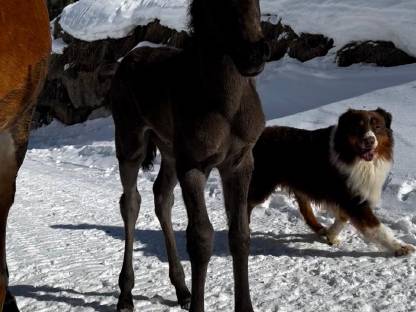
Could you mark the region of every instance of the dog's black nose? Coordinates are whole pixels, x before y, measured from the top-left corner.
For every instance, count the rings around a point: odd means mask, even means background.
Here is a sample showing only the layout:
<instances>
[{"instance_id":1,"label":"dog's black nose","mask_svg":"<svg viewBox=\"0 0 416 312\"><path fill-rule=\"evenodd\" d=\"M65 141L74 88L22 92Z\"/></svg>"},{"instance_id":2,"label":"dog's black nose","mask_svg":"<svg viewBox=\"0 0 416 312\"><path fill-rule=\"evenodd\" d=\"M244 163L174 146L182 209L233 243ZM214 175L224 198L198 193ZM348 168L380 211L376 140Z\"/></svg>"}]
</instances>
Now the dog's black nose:
<instances>
[{"instance_id":1,"label":"dog's black nose","mask_svg":"<svg viewBox=\"0 0 416 312\"><path fill-rule=\"evenodd\" d=\"M369 136L365 137L363 142L366 148L372 148L375 144L375 137L373 136Z\"/></svg>"}]
</instances>

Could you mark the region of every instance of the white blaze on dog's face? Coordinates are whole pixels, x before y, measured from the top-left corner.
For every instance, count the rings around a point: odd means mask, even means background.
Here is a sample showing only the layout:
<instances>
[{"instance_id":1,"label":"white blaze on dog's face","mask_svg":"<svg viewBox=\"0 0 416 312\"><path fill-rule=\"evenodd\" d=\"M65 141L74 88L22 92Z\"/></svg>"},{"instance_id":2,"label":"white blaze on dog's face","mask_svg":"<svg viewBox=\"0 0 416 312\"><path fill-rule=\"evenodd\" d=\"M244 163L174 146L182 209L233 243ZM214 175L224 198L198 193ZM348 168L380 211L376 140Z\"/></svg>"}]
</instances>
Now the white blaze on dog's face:
<instances>
[{"instance_id":1,"label":"white blaze on dog's face","mask_svg":"<svg viewBox=\"0 0 416 312\"><path fill-rule=\"evenodd\" d=\"M375 159L380 157L386 160L391 160L392 156L391 154L393 141L391 127L391 115L382 109L378 109L373 111L353 110L349 110L340 117L337 129L336 147L339 151L339 153L345 156L345 161L351 163L357 160L373 161Z\"/></svg>"},{"instance_id":2,"label":"white blaze on dog's face","mask_svg":"<svg viewBox=\"0 0 416 312\"><path fill-rule=\"evenodd\" d=\"M348 176L347 184L352 191L361 196L363 200L368 200L372 206L376 205L380 199L383 185L391 166L393 155L393 139L391 127L391 115L382 109L378 109L374 111L350 110L342 115L331 139L331 160L338 170Z\"/></svg>"}]
</instances>

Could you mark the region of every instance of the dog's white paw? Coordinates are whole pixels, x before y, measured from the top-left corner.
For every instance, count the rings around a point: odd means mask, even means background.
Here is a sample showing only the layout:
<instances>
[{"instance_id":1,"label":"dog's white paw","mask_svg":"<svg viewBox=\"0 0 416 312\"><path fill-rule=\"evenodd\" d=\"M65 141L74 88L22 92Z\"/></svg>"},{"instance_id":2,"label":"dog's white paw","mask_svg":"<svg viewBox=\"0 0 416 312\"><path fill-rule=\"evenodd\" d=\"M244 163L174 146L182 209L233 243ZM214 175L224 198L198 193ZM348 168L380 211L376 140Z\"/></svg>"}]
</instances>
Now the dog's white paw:
<instances>
[{"instance_id":1,"label":"dog's white paw","mask_svg":"<svg viewBox=\"0 0 416 312\"><path fill-rule=\"evenodd\" d=\"M408 244L402 244L399 249L395 250L394 254L395 254L396 257L409 255L415 252L416 250L415 246Z\"/></svg>"},{"instance_id":2,"label":"dog's white paw","mask_svg":"<svg viewBox=\"0 0 416 312\"><path fill-rule=\"evenodd\" d=\"M336 246L340 244L341 243L341 239L337 236L332 237L334 236L327 235L326 238L329 245Z\"/></svg>"}]
</instances>

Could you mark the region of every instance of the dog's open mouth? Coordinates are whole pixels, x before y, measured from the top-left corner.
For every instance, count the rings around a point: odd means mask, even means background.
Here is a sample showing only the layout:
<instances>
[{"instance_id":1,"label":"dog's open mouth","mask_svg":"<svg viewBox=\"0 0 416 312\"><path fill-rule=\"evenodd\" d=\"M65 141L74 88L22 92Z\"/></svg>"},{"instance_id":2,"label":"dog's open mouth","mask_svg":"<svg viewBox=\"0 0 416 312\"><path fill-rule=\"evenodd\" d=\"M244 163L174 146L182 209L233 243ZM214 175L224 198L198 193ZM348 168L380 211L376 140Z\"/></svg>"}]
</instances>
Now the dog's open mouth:
<instances>
[{"instance_id":1,"label":"dog's open mouth","mask_svg":"<svg viewBox=\"0 0 416 312\"><path fill-rule=\"evenodd\" d=\"M373 149L363 149L360 154L359 156L364 160L368 161L372 161L375 157L376 155L376 151Z\"/></svg>"}]
</instances>

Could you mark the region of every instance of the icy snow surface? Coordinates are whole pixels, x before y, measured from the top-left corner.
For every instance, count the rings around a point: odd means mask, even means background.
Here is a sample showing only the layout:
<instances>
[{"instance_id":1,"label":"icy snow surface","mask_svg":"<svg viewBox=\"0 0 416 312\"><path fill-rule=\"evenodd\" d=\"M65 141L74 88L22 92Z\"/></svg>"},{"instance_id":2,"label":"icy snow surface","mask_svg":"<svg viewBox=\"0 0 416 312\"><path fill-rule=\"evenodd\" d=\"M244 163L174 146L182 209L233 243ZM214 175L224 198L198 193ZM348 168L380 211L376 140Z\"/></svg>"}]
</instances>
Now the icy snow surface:
<instances>
[{"instance_id":1,"label":"icy snow surface","mask_svg":"<svg viewBox=\"0 0 416 312\"><path fill-rule=\"evenodd\" d=\"M336 46L340 47L353 40L386 40L393 41L397 46L411 54L416 55L416 37L414 33L416 26L416 0L379 0L375 1L361 0L307 0L260 0L263 15L263 19L275 21L282 18L283 22L290 25L298 32L322 33L334 39ZM156 18L160 20L163 25L180 30L187 29L187 0L81 0L69 6L63 11L60 23L64 30L75 37L88 41L108 38L117 38L125 36L137 25L144 25Z\"/></svg>"},{"instance_id":2,"label":"icy snow surface","mask_svg":"<svg viewBox=\"0 0 416 312\"><path fill-rule=\"evenodd\" d=\"M65 127L56 122L33 133L27 157L19 176L16 201L10 215L8 230L8 253L11 287L23 312L44 311L114 311L118 293L117 281L123 255L123 229L117 201L121 191L115 155L112 120L108 118L89 121L84 124ZM416 311L416 257L394 258L363 242L351 226L342 235L343 241L339 247L331 247L316 239L304 224L292 199L283 193L276 192L266 204L253 212L251 254L249 262L251 290L255 311ZM416 244L416 159L415 155L416 137L415 108L416 80L410 82L272 121L269 123L309 128L323 127L335 123L339 114L348 107L373 108L380 106L392 112L396 143L396 161L383 196L383 202L376 212L398 237L407 242ZM136 231L134 262L136 284L134 294L136 311L181 311L176 305L175 291L168 278L168 266L161 229L153 210L152 183L156 177L158 164L151 173L140 173L138 187L143 199L141 211ZM208 312L233 311L233 284L231 260L227 245L226 223L218 174L214 172L207 183L206 196L210 217L216 232L214 253L209 268L206 289L206 307ZM173 211L173 222L189 286L190 282L190 267L185 245L186 215L179 187L175 190L176 202ZM320 215L321 221L327 225L331 220L325 215Z\"/></svg>"},{"instance_id":3,"label":"icy snow surface","mask_svg":"<svg viewBox=\"0 0 416 312\"><path fill-rule=\"evenodd\" d=\"M331 60L335 58L329 55L303 63L291 58L286 57L279 61L268 63L264 71L258 78L257 87L261 97L264 110L268 119L275 118L319 107L323 105L361 95L375 90L397 85L416 80L416 64L386 68L359 64L344 68L340 68Z\"/></svg>"}]
</instances>

